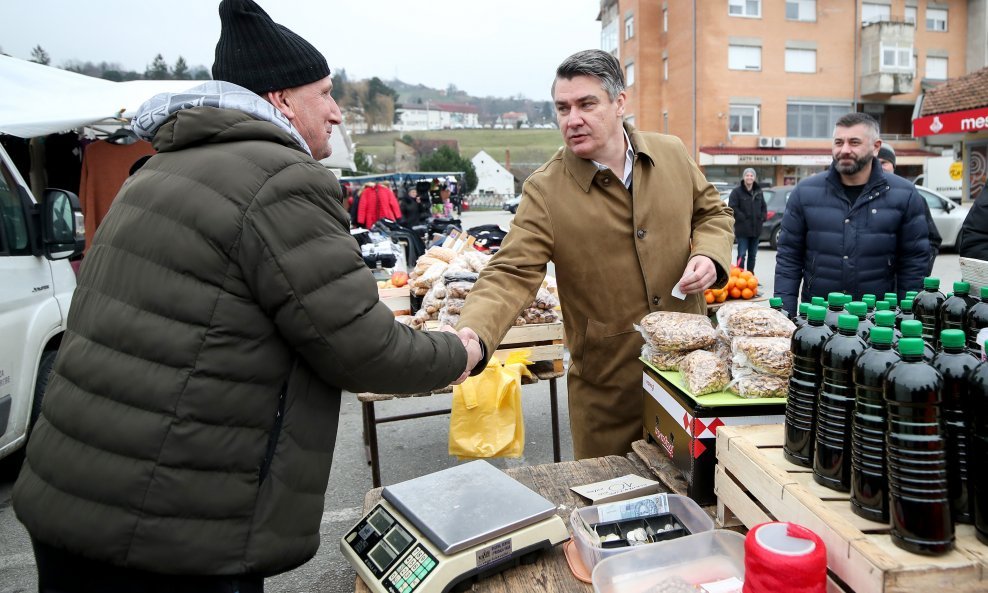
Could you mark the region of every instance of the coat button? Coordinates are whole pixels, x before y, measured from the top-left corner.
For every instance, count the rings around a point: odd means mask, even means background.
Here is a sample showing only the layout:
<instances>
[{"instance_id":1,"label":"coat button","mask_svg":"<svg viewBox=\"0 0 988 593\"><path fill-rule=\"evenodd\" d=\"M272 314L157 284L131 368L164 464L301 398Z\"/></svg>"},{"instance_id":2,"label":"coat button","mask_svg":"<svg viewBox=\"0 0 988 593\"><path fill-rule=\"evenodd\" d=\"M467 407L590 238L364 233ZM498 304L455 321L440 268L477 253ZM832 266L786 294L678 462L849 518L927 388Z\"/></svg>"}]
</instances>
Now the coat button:
<instances>
[{"instance_id":1,"label":"coat button","mask_svg":"<svg viewBox=\"0 0 988 593\"><path fill-rule=\"evenodd\" d=\"M653 305L658 306L660 302L660 297L656 296L654 296L652 300L653 304Z\"/></svg>"},{"instance_id":2,"label":"coat button","mask_svg":"<svg viewBox=\"0 0 988 593\"><path fill-rule=\"evenodd\" d=\"M851 221L849 219L845 219L844 222L846 224L847 224Z\"/></svg>"},{"instance_id":3,"label":"coat button","mask_svg":"<svg viewBox=\"0 0 988 593\"><path fill-rule=\"evenodd\" d=\"M846 256L845 254L843 257L844 260L847 260L848 258L847 254Z\"/></svg>"},{"instance_id":4,"label":"coat button","mask_svg":"<svg viewBox=\"0 0 988 593\"><path fill-rule=\"evenodd\" d=\"M610 181L610 178L605 176L602 182L605 185L609 185Z\"/></svg>"},{"instance_id":5,"label":"coat button","mask_svg":"<svg viewBox=\"0 0 988 593\"><path fill-rule=\"evenodd\" d=\"M646 231L643 229L638 229L636 234L639 239L643 239L646 235Z\"/></svg>"}]
</instances>

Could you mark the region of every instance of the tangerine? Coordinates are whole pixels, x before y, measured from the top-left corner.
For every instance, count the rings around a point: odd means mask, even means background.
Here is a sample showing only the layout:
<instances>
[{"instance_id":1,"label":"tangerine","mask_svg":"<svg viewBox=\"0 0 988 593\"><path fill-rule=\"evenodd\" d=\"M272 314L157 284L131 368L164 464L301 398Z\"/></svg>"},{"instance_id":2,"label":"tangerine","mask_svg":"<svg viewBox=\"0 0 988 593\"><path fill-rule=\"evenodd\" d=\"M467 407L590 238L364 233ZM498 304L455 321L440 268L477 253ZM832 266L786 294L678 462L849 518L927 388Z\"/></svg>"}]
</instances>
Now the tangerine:
<instances>
[{"instance_id":1,"label":"tangerine","mask_svg":"<svg viewBox=\"0 0 988 593\"><path fill-rule=\"evenodd\" d=\"M754 291L758 286L759 282L757 278L753 276L747 280L747 288L748 288Z\"/></svg>"},{"instance_id":2,"label":"tangerine","mask_svg":"<svg viewBox=\"0 0 988 593\"><path fill-rule=\"evenodd\" d=\"M718 303L722 303L726 301L729 292L721 290L719 293L716 297L716 302Z\"/></svg>"},{"instance_id":3,"label":"tangerine","mask_svg":"<svg viewBox=\"0 0 988 593\"><path fill-rule=\"evenodd\" d=\"M754 275L751 271L745 270L739 274L740 277L744 279L748 279L754 276Z\"/></svg>"},{"instance_id":4,"label":"tangerine","mask_svg":"<svg viewBox=\"0 0 988 593\"><path fill-rule=\"evenodd\" d=\"M751 299L754 295L754 291L749 288L746 288L741 291L741 297L744 299Z\"/></svg>"},{"instance_id":5,"label":"tangerine","mask_svg":"<svg viewBox=\"0 0 988 593\"><path fill-rule=\"evenodd\" d=\"M729 290L735 286L735 282L736 278L735 276L731 276L729 279L725 288Z\"/></svg>"},{"instance_id":6,"label":"tangerine","mask_svg":"<svg viewBox=\"0 0 988 593\"><path fill-rule=\"evenodd\" d=\"M730 289L729 293L730 297L736 299L741 298L742 294L742 292L736 285L734 288Z\"/></svg>"},{"instance_id":7,"label":"tangerine","mask_svg":"<svg viewBox=\"0 0 988 593\"><path fill-rule=\"evenodd\" d=\"M708 290L707 289L704 293L704 297L706 304L710 304L714 303L715 299L715 297L712 291Z\"/></svg>"},{"instance_id":8,"label":"tangerine","mask_svg":"<svg viewBox=\"0 0 988 593\"><path fill-rule=\"evenodd\" d=\"M730 276L735 277L740 275L741 271L741 269L737 267L732 267L730 272Z\"/></svg>"}]
</instances>

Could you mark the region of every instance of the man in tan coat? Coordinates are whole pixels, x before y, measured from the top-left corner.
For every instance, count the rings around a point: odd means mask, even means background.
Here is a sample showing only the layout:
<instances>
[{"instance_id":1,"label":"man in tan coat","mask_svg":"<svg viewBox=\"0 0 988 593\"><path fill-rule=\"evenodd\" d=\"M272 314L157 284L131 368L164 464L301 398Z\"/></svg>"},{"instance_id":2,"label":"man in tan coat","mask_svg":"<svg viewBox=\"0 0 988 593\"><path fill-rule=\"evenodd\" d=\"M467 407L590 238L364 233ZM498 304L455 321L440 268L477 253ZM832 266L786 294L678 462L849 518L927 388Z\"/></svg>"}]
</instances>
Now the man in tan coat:
<instances>
[{"instance_id":1,"label":"man in tan coat","mask_svg":"<svg viewBox=\"0 0 988 593\"><path fill-rule=\"evenodd\" d=\"M566 146L527 179L510 234L474 287L459 320L460 335L480 338L486 357L492 354L521 310L532 301L550 262L554 262L571 360L568 371L569 412L576 459L626 453L642 433L642 364L638 359L644 339L632 326L648 313L661 310L705 313L704 289L726 283L733 240L733 215L690 157L681 141L671 136L638 132L622 122L626 100L622 69L618 61L605 51L589 50L572 55L558 67L552 90L559 125ZM686 295L684 300L671 295L676 285Z\"/></svg>"}]
</instances>

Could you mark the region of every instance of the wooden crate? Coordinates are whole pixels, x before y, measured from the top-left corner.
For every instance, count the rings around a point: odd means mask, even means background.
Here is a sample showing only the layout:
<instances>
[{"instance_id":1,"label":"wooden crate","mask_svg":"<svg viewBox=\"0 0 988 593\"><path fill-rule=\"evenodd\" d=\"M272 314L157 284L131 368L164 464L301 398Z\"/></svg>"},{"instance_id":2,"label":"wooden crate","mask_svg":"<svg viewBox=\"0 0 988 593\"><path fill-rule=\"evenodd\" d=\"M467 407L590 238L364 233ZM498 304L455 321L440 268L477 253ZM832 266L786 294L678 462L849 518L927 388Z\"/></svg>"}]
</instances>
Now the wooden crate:
<instances>
[{"instance_id":1,"label":"wooden crate","mask_svg":"<svg viewBox=\"0 0 988 593\"><path fill-rule=\"evenodd\" d=\"M563 342L564 332L562 321L552 323L542 324L527 324L510 328L494 354L503 361L511 352L520 351L528 351L528 360L534 363L541 362L551 362L555 373L559 374L563 372L564 346ZM426 328L430 330L438 329L439 325L438 321L431 320L426 323Z\"/></svg>"},{"instance_id":2,"label":"wooden crate","mask_svg":"<svg viewBox=\"0 0 988 593\"><path fill-rule=\"evenodd\" d=\"M790 464L782 455L784 427L780 425L758 425L754 426L723 426L718 429L716 446L718 463L715 479L715 488L718 498L718 516L722 522L735 516L749 528L761 522L775 520L799 523L817 533L826 544L829 570L856 593L943 593L988 591L988 547L977 541L973 525L956 525L957 546L955 550L942 556L932 557L913 554L896 547L888 534L890 526L860 518L850 510L849 495L825 488L814 482L811 469Z\"/></svg>"},{"instance_id":3,"label":"wooden crate","mask_svg":"<svg viewBox=\"0 0 988 593\"><path fill-rule=\"evenodd\" d=\"M390 308L396 316L411 314L411 309L410 290L408 286L397 288L378 288L380 300Z\"/></svg>"}]
</instances>

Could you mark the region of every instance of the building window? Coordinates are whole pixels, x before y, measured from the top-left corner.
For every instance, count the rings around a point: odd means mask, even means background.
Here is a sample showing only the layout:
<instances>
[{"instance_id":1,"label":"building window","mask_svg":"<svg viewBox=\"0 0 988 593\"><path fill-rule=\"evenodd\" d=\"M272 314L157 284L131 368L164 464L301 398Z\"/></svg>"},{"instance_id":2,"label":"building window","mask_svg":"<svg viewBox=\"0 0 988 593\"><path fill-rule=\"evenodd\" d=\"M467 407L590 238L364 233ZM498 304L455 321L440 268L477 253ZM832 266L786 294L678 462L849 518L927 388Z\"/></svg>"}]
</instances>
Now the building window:
<instances>
[{"instance_id":1,"label":"building window","mask_svg":"<svg viewBox=\"0 0 988 593\"><path fill-rule=\"evenodd\" d=\"M729 48L729 61L728 65L729 69L738 70L761 70L761 47L731 45Z\"/></svg>"},{"instance_id":2,"label":"building window","mask_svg":"<svg viewBox=\"0 0 988 593\"><path fill-rule=\"evenodd\" d=\"M926 13L926 29L929 31L947 31L948 17L948 13L946 9L939 9L927 8Z\"/></svg>"},{"instance_id":3,"label":"building window","mask_svg":"<svg viewBox=\"0 0 988 593\"><path fill-rule=\"evenodd\" d=\"M786 20L807 21L816 21L816 0L786 0Z\"/></svg>"},{"instance_id":4,"label":"building window","mask_svg":"<svg viewBox=\"0 0 988 593\"><path fill-rule=\"evenodd\" d=\"M755 18L760 18L761 0L729 0L729 16L735 16Z\"/></svg>"},{"instance_id":5,"label":"building window","mask_svg":"<svg viewBox=\"0 0 988 593\"><path fill-rule=\"evenodd\" d=\"M917 19L917 7L905 7L904 18L905 22L914 26L916 25Z\"/></svg>"},{"instance_id":6,"label":"building window","mask_svg":"<svg viewBox=\"0 0 988 593\"><path fill-rule=\"evenodd\" d=\"M626 86L630 86L634 84L635 80L635 72L634 63L628 63L626 66L626 71L625 76L626 82Z\"/></svg>"},{"instance_id":7,"label":"building window","mask_svg":"<svg viewBox=\"0 0 988 593\"><path fill-rule=\"evenodd\" d=\"M759 107L752 105L730 105L729 128L730 134L748 134L753 135L759 133Z\"/></svg>"},{"instance_id":8,"label":"building window","mask_svg":"<svg viewBox=\"0 0 988 593\"><path fill-rule=\"evenodd\" d=\"M795 138L831 138L836 121L843 115L851 111L850 103L821 104L817 103L788 103L787 108L787 136Z\"/></svg>"},{"instance_id":9,"label":"building window","mask_svg":"<svg viewBox=\"0 0 988 593\"><path fill-rule=\"evenodd\" d=\"M663 32L668 32L668 9L663 9L662 15L663 19Z\"/></svg>"},{"instance_id":10,"label":"building window","mask_svg":"<svg viewBox=\"0 0 988 593\"><path fill-rule=\"evenodd\" d=\"M880 71L885 72L893 71L900 72L906 71L913 72L913 49L910 44L896 43L881 43L880 47L881 53L881 64Z\"/></svg>"},{"instance_id":11,"label":"building window","mask_svg":"<svg viewBox=\"0 0 988 593\"><path fill-rule=\"evenodd\" d=\"M668 58L663 58L663 80L668 80L669 78L669 62Z\"/></svg>"},{"instance_id":12,"label":"building window","mask_svg":"<svg viewBox=\"0 0 988 593\"><path fill-rule=\"evenodd\" d=\"M625 39L631 39L634 35L634 14L630 14L626 16L624 23L624 29Z\"/></svg>"},{"instance_id":13,"label":"building window","mask_svg":"<svg viewBox=\"0 0 988 593\"><path fill-rule=\"evenodd\" d=\"M886 4L878 4L866 2L862 4L862 24L885 21L890 20L890 6Z\"/></svg>"},{"instance_id":14,"label":"building window","mask_svg":"<svg viewBox=\"0 0 988 593\"><path fill-rule=\"evenodd\" d=\"M813 73L817 72L816 63L816 50L798 49L785 49L785 69L788 72Z\"/></svg>"},{"instance_id":15,"label":"building window","mask_svg":"<svg viewBox=\"0 0 988 593\"><path fill-rule=\"evenodd\" d=\"M601 30L601 49L604 51L616 56L618 52L618 38L617 21L611 21L611 22L603 26Z\"/></svg>"},{"instance_id":16,"label":"building window","mask_svg":"<svg viewBox=\"0 0 988 593\"><path fill-rule=\"evenodd\" d=\"M925 78L932 80L948 80L948 58L944 57L926 57L926 65Z\"/></svg>"}]
</instances>

